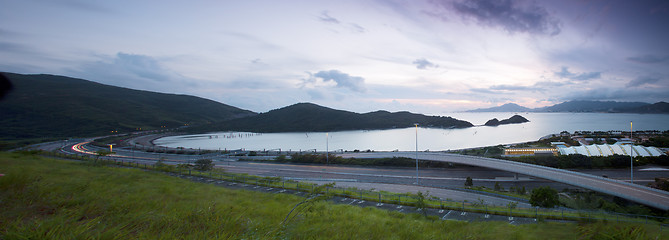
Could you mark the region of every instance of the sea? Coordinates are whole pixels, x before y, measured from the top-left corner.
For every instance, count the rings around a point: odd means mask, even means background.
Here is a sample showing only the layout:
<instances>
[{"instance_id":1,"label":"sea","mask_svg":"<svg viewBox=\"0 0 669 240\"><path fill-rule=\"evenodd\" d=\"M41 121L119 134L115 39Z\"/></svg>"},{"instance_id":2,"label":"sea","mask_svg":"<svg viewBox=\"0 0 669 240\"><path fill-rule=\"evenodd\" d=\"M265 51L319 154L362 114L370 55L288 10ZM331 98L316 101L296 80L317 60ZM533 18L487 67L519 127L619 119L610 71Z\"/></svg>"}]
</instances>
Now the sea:
<instances>
[{"instance_id":1,"label":"sea","mask_svg":"<svg viewBox=\"0 0 669 240\"><path fill-rule=\"evenodd\" d=\"M247 132L213 132L204 134L171 136L155 139L154 144L160 146L215 150L284 151L298 152L311 151L328 152L358 151L435 151L452 150L511 144L535 141L552 134L558 134L564 131L572 133L576 131L631 131L645 131L650 130L665 131L669 130L669 114L590 113L454 113L442 115L471 122L475 127L460 129L427 128L423 126L382 130L365 130L326 132L255 133ZM531 122L503 125L492 127L482 125L487 121L493 118L500 120L508 118L516 114L521 115Z\"/></svg>"}]
</instances>

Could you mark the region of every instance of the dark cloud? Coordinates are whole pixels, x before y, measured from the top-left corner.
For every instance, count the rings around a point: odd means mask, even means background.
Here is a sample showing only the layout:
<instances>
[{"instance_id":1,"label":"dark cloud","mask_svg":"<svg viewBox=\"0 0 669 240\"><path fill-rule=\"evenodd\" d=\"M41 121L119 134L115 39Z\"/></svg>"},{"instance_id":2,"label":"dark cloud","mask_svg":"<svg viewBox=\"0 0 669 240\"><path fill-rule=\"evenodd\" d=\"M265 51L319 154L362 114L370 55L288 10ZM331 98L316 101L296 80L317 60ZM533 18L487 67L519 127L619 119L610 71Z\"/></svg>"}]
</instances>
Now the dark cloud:
<instances>
[{"instance_id":1,"label":"dark cloud","mask_svg":"<svg viewBox=\"0 0 669 240\"><path fill-rule=\"evenodd\" d=\"M315 82L317 77L321 79L325 82L331 81L335 82L337 87L346 88L356 92L365 92L366 90L364 80L364 78L356 76L352 76L348 74L341 72L337 70L331 70L327 71L321 71L312 75L305 81L310 82Z\"/></svg>"},{"instance_id":2,"label":"dark cloud","mask_svg":"<svg viewBox=\"0 0 669 240\"><path fill-rule=\"evenodd\" d=\"M594 89L579 91L573 91L566 94L558 100L565 101L579 100L608 101L638 101L651 102L666 101L669 97L669 93L663 89L659 89L653 88L649 89L643 88L635 88L631 89L627 88L598 88Z\"/></svg>"},{"instance_id":3,"label":"dark cloud","mask_svg":"<svg viewBox=\"0 0 669 240\"><path fill-rule=\"evenodd\" d=\"M420 58L422 59L417 59L411 63L415 64L418 69L426 69L430 67L431 68L436 68L439 66L431 62L424 58Z\"/></svg>"},{"instance_id":4,"label":"dark cloud","mask_svg":"<svg viewBox=\"0 0 669 240\"><path fill-rule=\"evenodd\" d=\"M333 17L329 16L328 12L327 11L323 11L319 17L318 15L319 20L323 22L337 24L341 23L340 22L340 21Z\"/></svg>"},{"instance_id":5,"label":"dark cloud","mask_svg":"<svg viewBox=\"0 0 669 240\"><path fill-rule=\"evenodd\" d=\"M544 34L554 36L559 34L561 30L560 22L549 14L545 8L532 4L525 6L516 5L519 2L508 0L466 0L464 1L457 1L452 3L452 7L455 11L463 16L474 19L480 24L493 27L500 27L511 33L521 32L519 33ZM438 5L447 6L448 4L442 2Z\"/></svg>"},{"instance_id":6,"label":"dark cloud","mask_svg":"<svg viewBox=\"0 0 669 240\"><path fill-rule=\"evenodd\" d=\"M669 60L669 56L665 56L647 55L642 55L644 56L628 57L627 60L630 61L640 63L652 64L655 63L661 63Z\"/></svg>"},{"instance_id":7,"label":"dark cloud","mask_svg":"<svg viewBox=\"0 0 669 240\"><path fill-rule=\"evenodd\" d=\"M658 82L662 78L650 76L640 76L642 77L637 77L637 78L630 81L626 86L629 87L638 87L646 84L650 84Z\"/></svg>"},{"instance_id":8,"label":"dark cloud","mask_svg":"<svg viewBox=\"0 0 669 240\"><path fill-rule=\"evenodd\" d=\"M554 72L555 76L562 78L570 79L571 80L584 81L601 78L601 72L588 72L577 74L578 73L573 73L568 70L568 67L563 66L559 72Z\"/></svg>"}]
</instances>

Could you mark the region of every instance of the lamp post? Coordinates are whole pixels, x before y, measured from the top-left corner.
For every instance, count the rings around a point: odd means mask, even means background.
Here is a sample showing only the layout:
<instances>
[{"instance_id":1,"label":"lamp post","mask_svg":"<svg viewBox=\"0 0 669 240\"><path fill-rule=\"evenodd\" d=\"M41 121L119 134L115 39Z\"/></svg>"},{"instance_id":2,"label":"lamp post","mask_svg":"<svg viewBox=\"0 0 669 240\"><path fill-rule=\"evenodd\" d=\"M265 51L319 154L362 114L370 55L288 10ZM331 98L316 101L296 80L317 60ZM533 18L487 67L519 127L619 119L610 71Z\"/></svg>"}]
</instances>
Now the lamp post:
<instances>
[{"instance_id":1,"label":"lamp post","mask_svg":"<svg viewBox=\"0 0 669 240\"><path fill-rule=\"evenodd\" d=\"M633 142L632 134L633 129L632 126L632 121L630 121L630 178L630 183L633 183Z\"/></svg>"},{"instance_id":2,"label":"lamp post","mask_svg":"<svg viewBox=\"0 0 669 240\"><path fill-rule=\"evenodd\" d=\"M326 133L326 165L329 165L329 133Z\"/></svg>"},{"instance_id":3,"label":"lamp post","mask_svg":"<svg viewBox=\"0 0 669 240\"><path fill-rule=\"evenodd\" d=\"M415 125L416 149L416 158L415 156L416 164L416 185L419 185L419 181L418 162L418 141L417 136L418 138L417 131L418 123L413 124Z\"/></svg>"}]
</instances>

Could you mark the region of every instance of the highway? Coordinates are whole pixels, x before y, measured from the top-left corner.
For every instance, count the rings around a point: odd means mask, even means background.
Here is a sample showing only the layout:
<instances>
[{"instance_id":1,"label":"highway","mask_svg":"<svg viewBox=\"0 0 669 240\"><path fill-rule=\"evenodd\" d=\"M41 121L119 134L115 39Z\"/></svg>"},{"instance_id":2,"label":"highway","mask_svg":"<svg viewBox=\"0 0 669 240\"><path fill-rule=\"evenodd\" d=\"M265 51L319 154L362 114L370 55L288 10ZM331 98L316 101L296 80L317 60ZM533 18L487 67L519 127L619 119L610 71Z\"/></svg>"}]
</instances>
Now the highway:
<instances>
[{"instance_id":1,"label":"highway","mask_svg":"<svg viewBox=\"0 0 669 240\"><path fill-rule=\"evenodd\" d=\"M447 162L489 168L522 174L563 183L623 198L635 202L667 211L669 208L669 192L659 190L622 181L605 178L583 173L553 168L498 159L434 152L375 152L371 153L347 153L338 155L344 158L390 158L394 157L415 158L422 160Z\"/></svg>"},{"instance_id":2,"label":"highway","mask_svg":"<svg viewBox=\"0 0 669 240\"><path fill-rule=\"evenodd\" d=\"M420 169L420 181L422 186L433 186L441 188L448 188L461 187L465 177L471 176L476 184L490 187L498 181L507 187L522 185L532 187L549 185L559 189L561 183L608 194L653 207L664 210L669 210L669 193L663 191L625 182L584 173L496 159L435 152L418 152L418 158L422 160L447 162L499 170L501 171L468 169L461 172L449 170L446 178L443 171L424 169ZM302 178L306 181L317 178L342 179L338 184L345 185L357 185L361 188L370 187L362 182L370 183L403 185L402 192L409 191L415 180L415 171L412 175L411 169L391 169L325 166L312 166L284 164L237 162L237 157L228 156L219 154L209 156L152 153L122 148L114 148L116 153L110 157L150 164L161 158L168 164L192 162L201 158L209 158L215 160L217 167L225 168L229 171L264 176L274 176L292 178ZM87 144L82 140L41 146L40 148L52 150L59 147L63 152L82 154L93 154L97 150L102 149ZM370 153L347 153L338 155L346 158L378 158L395 157L416 158L416 152L374 152ZM509 172L522 174L520 180L513 180L510 174L504 172ZM501 204L505 203L499 199L486 199L486 203ZM468 195L459 199L476 199L481 196ZM526 176L533 176L541 179L530 179ZM381 189L380 184L375 189ZM653 179L651 175L646 179ZM350 182L353 178L357 182Z\"/></svg>"}]
</instances>

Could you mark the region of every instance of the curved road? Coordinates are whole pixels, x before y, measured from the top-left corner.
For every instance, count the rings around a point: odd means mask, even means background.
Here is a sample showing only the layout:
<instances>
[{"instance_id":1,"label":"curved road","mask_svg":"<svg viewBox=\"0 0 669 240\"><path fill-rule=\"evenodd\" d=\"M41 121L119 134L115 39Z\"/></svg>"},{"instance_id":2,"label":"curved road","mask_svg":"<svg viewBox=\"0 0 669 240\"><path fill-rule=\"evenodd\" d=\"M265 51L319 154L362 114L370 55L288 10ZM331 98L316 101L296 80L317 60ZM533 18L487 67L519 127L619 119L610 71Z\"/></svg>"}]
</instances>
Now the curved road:
<instances>
[{"instance_id":1,"label":"curved road","mask_svg":"<svg viewBox=\"0 0 669 240\"><path fill-rule=\"evenodd\" d=\"M375 152L373 153L354 153L338 154L344 158L390 158L394 157L415 158L422 160L446 162L476 166L502 170L542 178L612 195L667 211L669 208L669 192L659 190L643 186L582 173L536 165L497 159L444 153L434 152Z\"/></svg>"}]
</instances>

